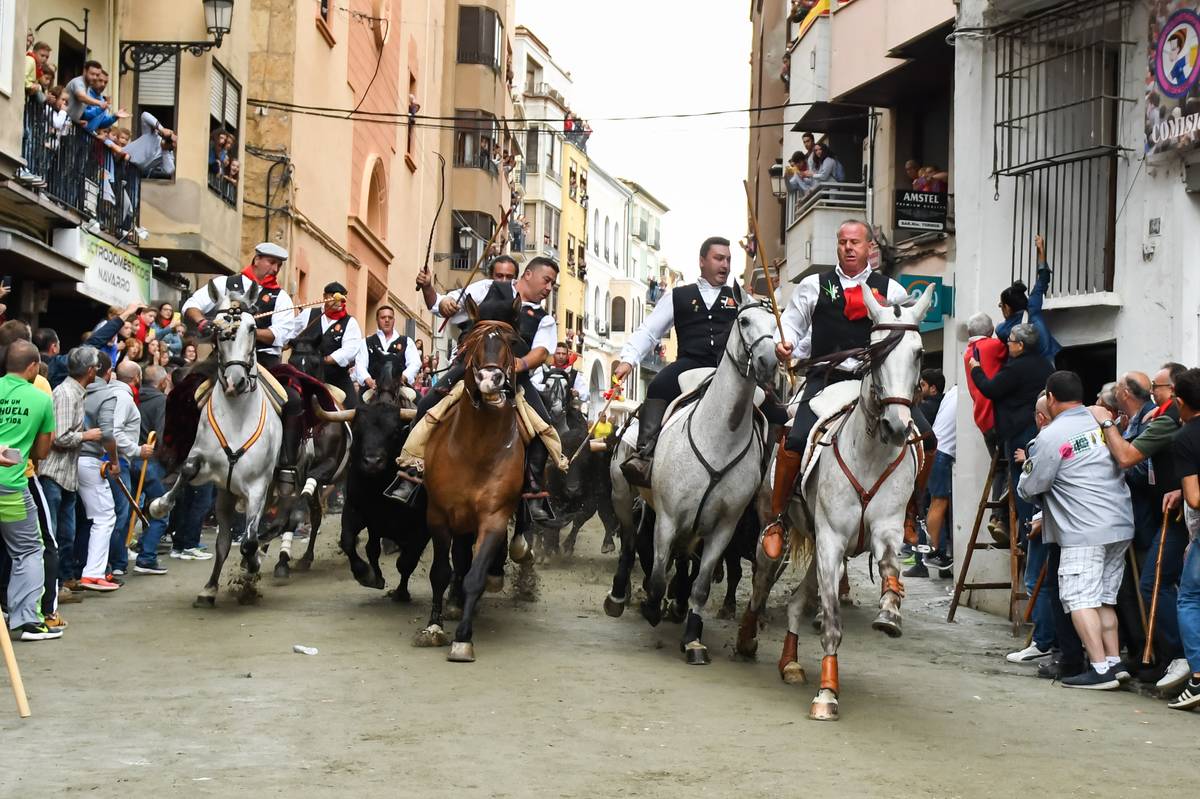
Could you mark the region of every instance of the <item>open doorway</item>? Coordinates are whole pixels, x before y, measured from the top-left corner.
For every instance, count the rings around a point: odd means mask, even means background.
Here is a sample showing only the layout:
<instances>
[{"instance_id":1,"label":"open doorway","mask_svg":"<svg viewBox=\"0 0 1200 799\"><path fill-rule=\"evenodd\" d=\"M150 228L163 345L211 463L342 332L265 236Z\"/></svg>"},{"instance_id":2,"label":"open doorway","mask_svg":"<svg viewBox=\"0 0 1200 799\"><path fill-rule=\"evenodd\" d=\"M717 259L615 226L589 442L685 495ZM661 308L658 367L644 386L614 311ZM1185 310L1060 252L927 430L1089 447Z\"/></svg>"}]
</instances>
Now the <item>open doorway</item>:
<instances>
[{"instance_id":1,"label":"open doorway","mask_svg":"<svg viewBox=\"0 0 1200 799\"><path fill-rule=\"evenodd\" d=\"M88 57L84 45L77 39L61 29L59 35L59 40L56 52L57 58L57 72L55 80L60 85L64 85L72 79L82 74L84 64Z\"/></svg>"},{"instance_id":2,"label":"open doorway","mask_svg":"<svg viewBox=\"0 0 1200 799\"><path fill-rule=\"evenodd\" d=\"M1056 356L1056 369L1074 371L1081 377L1084 388L1084 403L1091 404L1104 384L1116 380L1116 342L1105 342L1101 343L1064 348Z\"/></svg>"}]
</instances>

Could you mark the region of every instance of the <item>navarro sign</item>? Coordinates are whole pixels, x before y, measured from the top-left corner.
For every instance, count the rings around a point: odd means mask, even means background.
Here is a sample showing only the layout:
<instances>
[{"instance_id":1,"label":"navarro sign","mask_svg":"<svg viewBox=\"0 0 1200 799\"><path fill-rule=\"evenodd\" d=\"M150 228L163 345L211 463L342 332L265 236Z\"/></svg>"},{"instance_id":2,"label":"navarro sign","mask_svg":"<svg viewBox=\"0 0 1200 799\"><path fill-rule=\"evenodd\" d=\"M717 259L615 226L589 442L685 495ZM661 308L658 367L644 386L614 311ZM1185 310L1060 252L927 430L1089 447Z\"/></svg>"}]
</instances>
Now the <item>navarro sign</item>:
<instances>
[{"instance_id":1,"label":"navarro sign","mask_svg":"<svg viewBox=\"0 0 1200 799\"><path fill-rule=\"evenodd\" d=\"M54 238L55 249L85 266L84 281L76 285L79 292L99 302L115 306L124 306L135 303L149 304L152 268L149 263L106 241L76 228L59 230Z\"/></svg>"},{"instance_id":2,"label":"navarro sign","mask_svg":"<svg viewBox=\"0 0 1200 799\"><path fill-rule=\"evenodd\" d=\"M1146 126L1146 154L1178 152L1195 148L1200 142L1200 85L1196 82L1200 75L1200 19L1196 1L1173 3L1159 3L1149 17L1149 77L1147 81Z\"/></svg>"},{"instance_id":3,"label":"navarro sign","mask_svg":"<svg viewBox=\"0 0 1200 799\"><path fill-rule=\"evenodd\" d=\"M947 214L947 194L902 189L895 192L895 224L897 228L927 231L945 231Z\"/></svg>"}]
</instances>

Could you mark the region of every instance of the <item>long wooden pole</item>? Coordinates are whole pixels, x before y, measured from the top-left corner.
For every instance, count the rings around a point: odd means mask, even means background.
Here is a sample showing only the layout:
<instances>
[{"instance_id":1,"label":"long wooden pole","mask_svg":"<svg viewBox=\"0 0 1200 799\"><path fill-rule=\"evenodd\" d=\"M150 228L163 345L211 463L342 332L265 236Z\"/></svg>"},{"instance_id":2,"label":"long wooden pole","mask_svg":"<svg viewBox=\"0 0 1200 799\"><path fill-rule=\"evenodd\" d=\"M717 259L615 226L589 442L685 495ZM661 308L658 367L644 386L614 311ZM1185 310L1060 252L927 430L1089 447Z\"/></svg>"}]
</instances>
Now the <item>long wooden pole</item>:
<instances>
[{"instance_id":1,"label":"long wooden pole","mask_svg":"<svg viewBox=\"0 0 1200 799\"><path fill-rule=\"evenodd\" d=\"M8 674L20 718L30 718L31 712L11 641L7 630L4 630L0 636L0 647Z\"/></svg>"},{"instance_id":2,"label":"long wooden pole","mask_svg":"<svg viewBox=\"0 0 1200 799\"><path fill-rule=\"evenodd\" d=\"M609 396L595 420L589 428L587 436L570 458L569 463L573 463L586 446L588 446L601 417L607 413L609 408L617 395L617 389L623 382L623 378L614 382L613 388L609 391Z\"/></svg>"},{"instance_id":3,"label":"long wooden pole","mask_svg":"<svg viewBox=\"0 0 1200 799\"><path fill-rule=\"evenodd\" d=\"M1131 545L1126 551L1132 570L1132 582L1139 610L1139 614L1144 636L1147 632L1148 623L1147 618L1147 613L1143 597L1140 591L1139 584L1140 570L1134 550Z\"/></svg>"},{"instance_id":4,"label":"long wooden pole","mask_svg":"<svg viewBox=\"0 0 1200 799\"><path fill-rule=\"evenodd\" d=\"M136 490L134 501L135 506L139 504L142 496L148 463L148 459L143 459ZM126 541L126 547L128 548L133 539L137 518L131 514ZM151 431L147 437L147 444L152 445L155 443L156 435L156 431Z\"/></svg>"},{"instance_id":5,"label":"long wooden pole","mask_svg":"<svg viewBox=\"0 0 1200 799\"><path fill-rule=\"evenodd\" d=\"M1152 656L1153 641L1161 580L1163 556L1165 545L1165 540L1169 518L1169 512L1164 512L1164 517L1159 536L1160 542L1156 559L1155 574L1145 642L1142 659L1143 664L1149 664Z\"/></svg>"},{"instance_id":6,"label":"long wooden pole","mask_svg":"<svg viewBox=\"0 0 1200 799\"><path fill-rule=\"evenodd\" d=\"M291 310L299 310L322 305L327 301L324 299L293 305ZM258 313L252 316L256 320L262 318L273 316L277 311L272 310ZM348 299L339 293L333 295L333 299L339 299L344 302Z\"/></svg>"},{"instance_id":7,"label":"long wooden pole","mask_svg":"<svg viewBox=\"0 0 1200 799\"><path fill-rule=\"evenodd\" d=\"M752 230L754 237L754 256L762 267L767 283L770 302L773 314L775 318L781 342L785 340L780 313L776 297L775 283L770 271L764 251L764 245L759 229L750 188L748 180L743 180L747 201L747 208ZM785 371L790 385L794 386L795 377L788 365L785 365Z\"/></svg>"},{"instance_id":8,"label":"long wooden pole","mask_svg":"<svg viewBox=\"0 0 1200 799\"><path fill-rule=\"evenodd\" d=\"M507 211L502 210L500 223L496 227L468 276L460 292L456 303L460 305L468 287L479 272L487 258L492 245L496 240L503 228L507 227L507 221L511 212L511 208ZM438 329L438 333L442 333L450 319L447 316L442 322Z\"/></svg>"}]
</instances>

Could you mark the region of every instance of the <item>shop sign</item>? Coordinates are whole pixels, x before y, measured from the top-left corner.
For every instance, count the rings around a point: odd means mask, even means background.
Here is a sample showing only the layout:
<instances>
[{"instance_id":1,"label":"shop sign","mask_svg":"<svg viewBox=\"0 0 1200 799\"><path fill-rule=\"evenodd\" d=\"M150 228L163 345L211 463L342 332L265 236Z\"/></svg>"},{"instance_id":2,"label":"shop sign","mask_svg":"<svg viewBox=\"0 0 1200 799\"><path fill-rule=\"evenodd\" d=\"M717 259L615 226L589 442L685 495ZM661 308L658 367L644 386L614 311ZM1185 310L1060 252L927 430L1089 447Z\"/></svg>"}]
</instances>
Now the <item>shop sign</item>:
<instances>
[{"instance_id":1,"label":"shop sign","mask_svg":"<svg viewBox=\"0 0 1200 799\"><path fill-rule=\"evenodd\" d=\"M895 227L903 229L940 232L946 230L948 195L944 192L925 192L908 189L895 190Z\"/></svg>"},{"instance_id":2,"label":"shop sign","mask_svg":"<svg viewBox=\"0 0 1200 799\"><path fill-rule=\"evenodd\" d=\"M912 274L900 274L895 279L910 293L923 293L928 285L934 285L933 301L924 318L920 323L920 332L927 332L944 328L944 316L953 313L953 287L945 285L940 276L927 276Z\"/></svg>"},{"instance_id":3,"label":"shop sign","mask_svg":"<svg viewBox=\"0 0 1200 799\"><path fill-rule=\"evenodd\" d=\"M1149 62L1146 95L1146 133L1145 152L1149 154L1187 151L1196 148L1200 141L1200 41L1200 0L1184 2L1154 4L1149 16L1148 45Z\"/></svg>"},{"instance_id":4,"label":"shop sign","mask_svg":"<svg viewBox=\"0 0 1200 799\"><path fill-rule=\"evenodd\" d=\"M104 240L77 228L59 231L55 236L55 249L72 258L84 266L84 281L77 284L77 291L101 303L123 307L136 303L149 304L152 267L150 263Z\"/></svg>"}]
</instances>

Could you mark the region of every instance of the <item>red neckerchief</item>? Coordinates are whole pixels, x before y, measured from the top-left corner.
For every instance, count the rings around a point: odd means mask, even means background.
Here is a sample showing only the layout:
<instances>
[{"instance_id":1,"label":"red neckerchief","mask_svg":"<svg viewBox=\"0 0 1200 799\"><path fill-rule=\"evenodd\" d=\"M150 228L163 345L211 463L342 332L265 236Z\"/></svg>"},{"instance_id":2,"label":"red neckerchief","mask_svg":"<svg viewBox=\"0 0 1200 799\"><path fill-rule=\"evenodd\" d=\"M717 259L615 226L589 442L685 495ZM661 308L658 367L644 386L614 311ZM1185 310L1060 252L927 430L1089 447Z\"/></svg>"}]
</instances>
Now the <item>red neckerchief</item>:
<instances>
[{"instance_id":1,"label":"red neckerchief","mask_svg":"<svg viewBox=\"0 0 1200 799\"><path fill-rule=\"evenodd\" d=\"M863 297L863 283L847 288L842 288L845 300L844 315L847 320L854 321L868 317L868 312ZM886 304L887 300L877 290L873 289L876 300L881 304Z\"/></svg>"},{"instance_id":2,"label":"red neckerchief","mask_svg":"<svg viewBox=\"0 0 1200 799\"><path fill-rule=\"evenodd\" d=\"M251 266L247 266L241 274L266 289L273 290L280 290L281 288L277 280L276 275L272 274L260 280L254 274Z\"/></svg>"},{"instance_id":3,"label":"red neckerchief","mask_svg":"<svg viewBox=\"0 0 1200 799\"><path fill-rule=\"evenodd\" d=\"M348 314L343 304L341 310L335 311L325 310L324 313L325 317L335 322L345 318Z\"/></svg>"},{"instance_id":4,"label":"red neckerchief","mask_svg":"<svg viewBox=\"0 0 1200 799\"><path fill-rule=\"evenodd\" d=\"M1175 400L1172 398L1155 409L1145 420L1148 422L1162 415L1171 407Z\"/></svg>"}]
</instances>

